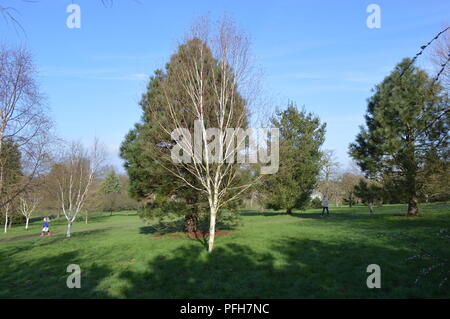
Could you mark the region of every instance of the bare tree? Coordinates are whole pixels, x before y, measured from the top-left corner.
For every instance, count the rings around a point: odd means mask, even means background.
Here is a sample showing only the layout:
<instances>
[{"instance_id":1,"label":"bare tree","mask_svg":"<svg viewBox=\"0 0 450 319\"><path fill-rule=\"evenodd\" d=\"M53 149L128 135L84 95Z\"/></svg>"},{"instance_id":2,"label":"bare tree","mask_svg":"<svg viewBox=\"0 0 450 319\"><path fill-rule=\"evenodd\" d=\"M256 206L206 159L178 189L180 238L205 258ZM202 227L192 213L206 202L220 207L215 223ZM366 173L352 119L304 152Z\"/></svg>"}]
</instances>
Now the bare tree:
<instances>
[{"instance_id":1,"label":"bare tree","mask_svg":"<svg viewBox=\"0 0 450 319\"><path fill-rule=\"evenodd\" d=\"M35 80L35 71L30 53L24 49L11 49L4 47L0 47L0 195L0 208L11 202L27 189L32 181L46 171L49 160L49 146L53 139L50 135L52 124L47 115L48 111L43 103L44 99ZM23 177L15 183L6 185L5 177L8 173L8 166L11 166L10 157L17 149L20 154L20 170Z\"/></svg>"},{"instance_id":2,"label":"bare tree","mask_svg":"<svg viewBox=\"0 0 450 319\"><path fill-rule=\"evenodd\" d=\"M31 217L37 206L38 206L41 199L37 194L33 193L29 193L27 194L22 194L20 197L20 210L21 214L25 217L26 220L25 225L25 229L29 229L29 220Z\"/></svg>"},{"instance_id":3,"label":"bare tree","mask_svg":"<svg viewBox=\"0 0 450 319\"><path fill-rule=\"evenodd\" d=\"M167 140L177 142L177 151L183 154L183 159L171 157L170 152L164 152L166 144L160 145L161 155L159 159L160 164L190 187L204 195L209 205L209 228L208 251L213 251L215 237L217 216L219 211L235 200L250 187L252 183L242 182L242 163L236 163L235 157L241 154L236 150L244 147L246 143L245 129L248 125L249 110L254 96L257 79L253 75L249 52L250 43L246 35L239 31L231 20L225 17L217 25L217 29L213 29L208 18L202 18L194 25L176 54L172 58L167 78L162 87L165 96L166 114L161 118L161 107L154 107L148 110L154 122L160 124L160 128ZM187 101L178 102L184 96L188 96ZM174 150L173 144L167 148ZM192 139L190 132L194 132Z\"/></svg>"},{"instance_id":4,"label":"bare tree","mask_svg":"<svg viewBox=\"0 0 450 319\"><path fill-rule=\"evenodd\" d=\"M89 193L91 187L100 169L105 157L105 151L96 139L88 151L79 143L72 143L64 150L57 163L53 167L51 173L56 181L58 188L58 197L60 206L68 223L67 237L71 237L72 225L78 215L83 208Z\"/></svg>"},{"instance_id":5,"label":"bare tree","mask_svg":"<svg viewBox=\"0 0 450 319\"><path fill-rule=\"evenodd\" d=\"M331 199L335 200L337 206L341 199L342 195L338 186L338 182L340 165L336 158L334 150L324 150L322 157L322 167L319 179L318 185L318 189L322 196L326 196Z\"/></svg>"},{"instance_id":6,"label":"bare tree","mask_svg":"<svg viewBox=\"0 0 450 319\"><path fill-rule=\"evenodd\" d=\"M362 176L357 175L351 172L345 172L340 175L338 187L343 198L348 203L350 208L352 207L354 203L358 200L358 198L355 194L355 187L358 183Z\"/></svg>"}]
</instances>

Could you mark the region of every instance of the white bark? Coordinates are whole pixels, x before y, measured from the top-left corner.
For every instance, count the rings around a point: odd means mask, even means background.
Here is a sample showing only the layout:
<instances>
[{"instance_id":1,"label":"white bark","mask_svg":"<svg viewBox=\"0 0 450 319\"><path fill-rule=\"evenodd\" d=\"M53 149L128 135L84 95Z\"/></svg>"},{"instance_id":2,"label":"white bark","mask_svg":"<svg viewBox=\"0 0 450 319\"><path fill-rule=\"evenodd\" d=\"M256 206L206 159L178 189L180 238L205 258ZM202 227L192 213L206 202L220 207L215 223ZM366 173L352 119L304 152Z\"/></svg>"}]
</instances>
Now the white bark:
<instances>
[{"instance_id":1,"label":"white bark","mask_svg":"<svg viewBox=\"0 0 450 319\"><path fill-rule=\"evenodd\" d=\"M239 138L239 129L244 129L247 124L247 116L248 106L242 107L238 93L244 95L245 89L249 83L256 84L256 79L250 78L251 72L248 53L249 42L245 35L239 33L231 21L223 20L219 26L217 34L209 34L209 29L202 21L194 27L190 38L193 42L188 54L173 66L173 72L177 75L167 80L167 86L163 85L163 90L166 97L170 125L160 123L160 128L171 137L173 131L186 127L185 113L193 114L196 119L193 125L200 133L200 137L195 136L193 141L188 138L184 138L177 141L184 154L193 159L188 162L175 162L169 158L165 161L158 159L159 163L171 173L179 178L190 187L204 194L208 200L210 208L209 242L207 251L212 252L214 246L217 212L228 203L238 198L251 184L243 185L237 184L238 176L237 172L240 165L234 158L237 154L236 150L245 144L245 137ZM181 109L173 102L176 98L177 91L172 91L172 83L182 87L191 101ZM214 134L219 146L212 155L215 144L210 141L211 137L208 125L212 126L219 131L218 135ZM210 48L216 62L212 63L207 54L207 46ZM195 178L196 183L191 183L186 177L186 171ZM159 109L149 110L158 115ZM238 191L232 196L228 194L233 190ZM249 95L243 97L250 103ZM182 173L180 167L184 169Z\"/></svg>"},{"instance_id":2,"label":"white bark","mask_svg":"<svg viewBox=\"0 0 450 319\"><path fill-rule=\"evenodd\" d=\"M96 139L89 153L81 146L83 145L72 143L61 157L58 170L54 172L58 187L58 194L61 207L64 215L68 223L67 237L71 237L72 225L85 203L92 184L100 168L104 158L104 152Z\"/></svg>"},{"instance_id":3,"label":"white bark","mask_svg":"<svg viewBox=\"0 0 450 319\"><path fill-rule=\"evenodd\" d=\"M214 207L211 207L210 210L210 226L209 231L208 248L208 252L212 252L213 248L214 248L215 234L216 221L217 211Z\"/></svg>"},{"instance_id":4,"label":"white bark","mask_svg":"<svg viewBox=\"0 0 450 319\"><path fill-rule=\"evenodd\" d=\"M8 219L8 213L5 213L5 220L4 233L7 233Z\"/></svg>"},{"instance_id":5,"label":"white bark","mask_svg":"<svg viewBox=\"0 0 450 319\"><path fill-rule=\"evenodd\" d=\"M21 196L20 199L20 210L21 214L26 218L25 230L29 228L29 218L30 220L32 214L35 210L40 201L40 198L31 196L28 193L28 196Z\"/></svg>"},{"instance_id":6,"label":"white bark","mask_svg":"<svg viewBox=\"0 0 450 319\"><path fill-rule=\"evenodd\" d=\"M68 223L68 227L66 235L67 238L70 238L71 237L72 227L72 222L69 221Z\"/></svg>"},{"instance_id":7,"label":"white bark","mask_svg":"<svg viewBox=\"0 0 450 319\"><path fill-rule=\"evenodd\" d=\"M4 233L7 233L9 218L10 203L8 203L4 206L5 218Z\"/></svg>"}]
</instances>

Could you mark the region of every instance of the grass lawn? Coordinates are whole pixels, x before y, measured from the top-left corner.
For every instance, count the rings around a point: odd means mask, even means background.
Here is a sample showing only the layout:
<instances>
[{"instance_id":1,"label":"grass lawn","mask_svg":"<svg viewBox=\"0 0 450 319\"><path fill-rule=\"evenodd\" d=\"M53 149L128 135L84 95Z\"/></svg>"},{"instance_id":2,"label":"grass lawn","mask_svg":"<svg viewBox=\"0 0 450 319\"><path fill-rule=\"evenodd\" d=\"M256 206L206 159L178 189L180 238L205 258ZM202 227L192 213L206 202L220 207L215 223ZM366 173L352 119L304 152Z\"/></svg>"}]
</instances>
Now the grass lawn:
<instances>
[{"instance_id":1,"label":"grass lawn","mask_svg":"<svg viewBox=\"0 0 450 319\"><path fill-rule=\"evenodd\" d=\"M81 221L74 224L72 239L65 238L66 223L52 220L53 237L39 237L41 220L34 221L27 232L22 226L13 227L8 234L0 234L0 298L318 298L421 298L450 297L450 279L439 288L439 277L434 273L416 284L415 280L423 267L431 264L430 260L408 259L418 253L417 245L443 258L450 258L450 243L435 236L442 229L450 229L450 205L446 204L421 205L421 217L405 218L405 205L389 205L375 208L375 215L369 215L366 207L332 208L330 216L321 217L318 210L296 212L291 216L271 211L242 211L242 225L217 237L215 252L207 254L203 241L189 239L182 234L159 235L152 232L152 228L144 225L135 213L99 214L91 218L88 226ZM67 289L66 284L68 264L78 264L82 269L81 289ZM366 285L367 274L366 269L369 264L378 264L381 268L381 289L368 289ZM406 240L400 237L376 236L380 233L396 234L401 233L414 238Z\"/></svg>"}]
</instances>

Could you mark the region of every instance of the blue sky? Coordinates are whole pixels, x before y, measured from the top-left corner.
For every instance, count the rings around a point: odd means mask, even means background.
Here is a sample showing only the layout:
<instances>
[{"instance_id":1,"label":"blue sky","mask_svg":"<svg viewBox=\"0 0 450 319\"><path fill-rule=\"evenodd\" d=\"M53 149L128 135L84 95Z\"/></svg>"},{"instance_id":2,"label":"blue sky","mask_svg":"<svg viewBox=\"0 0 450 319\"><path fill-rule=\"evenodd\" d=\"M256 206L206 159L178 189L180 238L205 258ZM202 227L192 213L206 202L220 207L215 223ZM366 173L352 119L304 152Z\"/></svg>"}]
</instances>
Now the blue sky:
<instances>
[{"instance_id":1,"label":"blue sky","mask_svg":"<svg viewBox=\"0 0 450 319\"><path fill-rule=\"evenodd\" d=\"M39 82L48 99L59 135L65 139L82 141L88 144L96 135L107 146L112 164L121 169L118 149L124 136L141 115L138 103L143 92L149 75L164 65L189 26L196 17L210 13L213 18L225 13L230 14L251 37L256 62L264 72L264 94L270 97L271 106L283 108L291 100L320 116L328 125L324 148L335 150L338 158L344 167L349 164L348 144L353 141L363 120L367 99L371 94L371 88L382 80L402 58L412 56L449 21L450 1L442 0L415 1L393 0L312 1L196 0L186 1L116 0L113 6L105 8L99 0L37 0L34 4L15 0L0 0L0 4L14 6L17 10L16 16L27 33L15 32L12 26L0 20L0 42L27 46L33 53L39 72ZM367 6L373 2L381 7L381 29L370 29L366 26ZM81 29L68 29L66 8L71 2L81 6ZM428 69L429 63L426 56L420 58L419 64Z\"/></svg>"}]
</instances>

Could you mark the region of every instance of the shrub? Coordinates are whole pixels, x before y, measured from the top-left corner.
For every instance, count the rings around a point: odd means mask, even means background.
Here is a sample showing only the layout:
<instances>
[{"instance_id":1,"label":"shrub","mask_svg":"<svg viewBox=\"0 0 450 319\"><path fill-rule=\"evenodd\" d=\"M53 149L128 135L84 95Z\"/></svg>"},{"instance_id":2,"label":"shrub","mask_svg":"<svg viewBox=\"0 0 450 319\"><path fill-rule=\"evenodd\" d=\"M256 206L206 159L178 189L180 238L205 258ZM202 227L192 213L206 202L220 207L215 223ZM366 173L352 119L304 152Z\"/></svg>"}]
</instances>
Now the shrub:
<instances>
[{"instance_id":1,"label":"shrub","mask_svg":"<svg viewBox=\"0 0 450 319\"><path fill-rule=\"evenodd\" d=\"M322 208L322 203L320 199L319 198L315 198L311 200L309 204L309 208L318 209L318 208Z\"/></svg>"}]
</instances>

